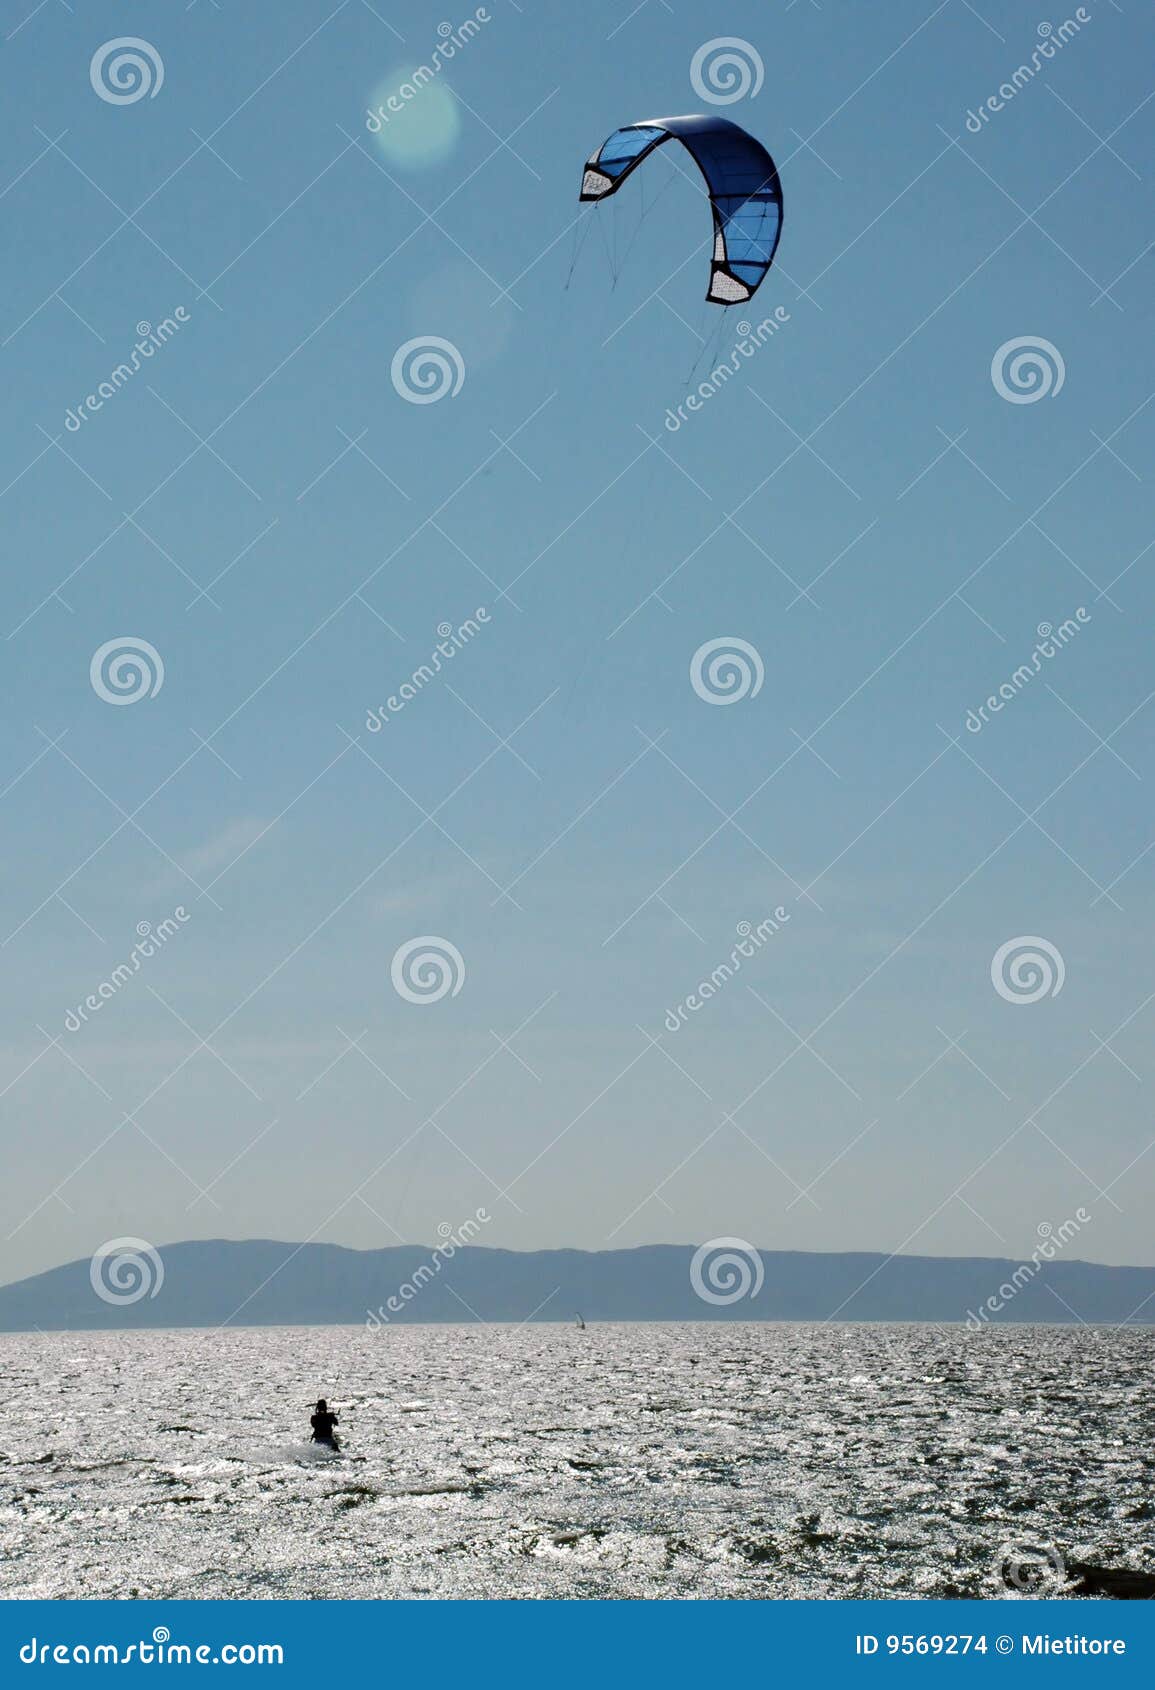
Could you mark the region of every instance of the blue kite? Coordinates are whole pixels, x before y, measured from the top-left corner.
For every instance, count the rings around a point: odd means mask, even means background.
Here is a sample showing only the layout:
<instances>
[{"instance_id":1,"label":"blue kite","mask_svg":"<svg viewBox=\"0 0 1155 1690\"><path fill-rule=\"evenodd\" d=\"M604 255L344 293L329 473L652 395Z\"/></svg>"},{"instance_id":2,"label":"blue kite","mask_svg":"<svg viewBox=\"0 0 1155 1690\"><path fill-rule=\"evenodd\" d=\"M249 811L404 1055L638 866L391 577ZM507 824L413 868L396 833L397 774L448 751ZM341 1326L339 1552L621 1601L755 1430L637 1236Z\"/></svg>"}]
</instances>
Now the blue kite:
<instances>
[{"instance_id":1,"label":"blue kite","mask_svg":"<svg viewBox=\"0 0 1155 1690\"><path fill-rule=\"evenodd\" d=\"M723 305L749 301L771 267L781 233L784 206L778 172L768 151L750 134L724 117L699 114L643 121L615 130L585 166L580 196L582 203L603 200L615 192L644 159L669 140L677 139L691 155L704 178L709 194L714 226L714 245L707 300Z\"/></svg>"}]
</instances>

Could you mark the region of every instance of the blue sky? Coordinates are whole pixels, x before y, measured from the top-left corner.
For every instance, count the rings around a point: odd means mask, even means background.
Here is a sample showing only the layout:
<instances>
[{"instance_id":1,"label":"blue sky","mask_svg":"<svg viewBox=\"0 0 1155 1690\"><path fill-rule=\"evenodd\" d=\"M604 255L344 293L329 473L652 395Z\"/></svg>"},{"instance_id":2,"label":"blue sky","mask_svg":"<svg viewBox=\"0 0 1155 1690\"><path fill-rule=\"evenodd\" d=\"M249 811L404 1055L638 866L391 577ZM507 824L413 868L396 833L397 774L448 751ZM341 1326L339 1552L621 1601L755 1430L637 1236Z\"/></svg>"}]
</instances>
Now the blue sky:
<instances>
[{"instance_id":1,"label":"blue sky","mask_svg":"<svg viewBox=\"0 0 1155 1690\"><path fill-rule=\"evenodd\" d=\"M975 135L965 121L1045 40L1037 7L912 3L551 8L492 0L485 24L389 132L370 134L365 112L469 12L286 0L269 20L230 5L42 7L10 6L1 220L12 253L3 344L4 690L0 1123L7 1146L0 1275L15 1279L123 1236L317 1237L366 1247L428 1238L486 1206L486 1243L528 1247L741 1237L772 1247L1015 1255L1084 1206L1078 1253L1104 1262L1150 1261L1151 793L1151 178L1154 111L1137 11L1102 4ZM611 203L577 218L581 164L619 123L705 107L689 78L694 52L721 36L747 42L763 67L758 93L715 109L752 130L779 160L787 213L778 262L749 310L706 306L710 221L700 186L659 155ZM456 946L466 973L457 995L412 1004L390 983L393 954L422 934ZM89 680L93 653L121 638L148 641L165 666L156 696L112 707ZM991 957L1013 937L1041 936L1063 959L1061 992L1023 1004L993 989ZM690 685L693 653L720 637L752 645L765 675L757 694L716 708ZM164 68L155 95L117 105L94 91L92 56L125 32L149 42ZM390 379L398 347L432 335L456 349L461 391L416 405ZM1050 395L1008 403L991 378L997 350L1019 337L1050 343ZM365 718L481 607L489 619L436 679L374 735ZM65 1019L178 904L189 918L77 1032ZM781 327L674 433L665 417L775 307ZM965 719L1081 606L1079 630L977 735ZM188 320L81 428L65 419L178 306ZM673 1034L668 1016L777 907L782 928Z\"/></svg>"}]
</instances>

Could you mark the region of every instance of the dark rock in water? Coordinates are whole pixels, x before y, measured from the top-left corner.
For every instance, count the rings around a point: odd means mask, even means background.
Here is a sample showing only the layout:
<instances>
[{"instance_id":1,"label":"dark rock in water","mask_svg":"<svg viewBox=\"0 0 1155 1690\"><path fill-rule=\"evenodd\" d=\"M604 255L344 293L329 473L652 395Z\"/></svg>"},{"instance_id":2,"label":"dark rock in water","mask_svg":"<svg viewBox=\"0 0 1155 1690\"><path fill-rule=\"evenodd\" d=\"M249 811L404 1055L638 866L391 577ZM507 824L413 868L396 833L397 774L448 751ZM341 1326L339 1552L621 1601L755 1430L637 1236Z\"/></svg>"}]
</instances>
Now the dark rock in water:
<instances>
[{"instance_id":1,"label":"dark rock in water","mask_svg":"<svg viewBox=\"0 0 1155 1690\"><path fill-rule=\"evenodd\" d=\"M1073 1587L1073 1594L1108 1597L1118 1599L1155 1599L1155 1574L1124 1568L1104 1568L1078 1562L1068 1563L1067 1573L1077 1581Z\"/></svg>"}]
</instances>

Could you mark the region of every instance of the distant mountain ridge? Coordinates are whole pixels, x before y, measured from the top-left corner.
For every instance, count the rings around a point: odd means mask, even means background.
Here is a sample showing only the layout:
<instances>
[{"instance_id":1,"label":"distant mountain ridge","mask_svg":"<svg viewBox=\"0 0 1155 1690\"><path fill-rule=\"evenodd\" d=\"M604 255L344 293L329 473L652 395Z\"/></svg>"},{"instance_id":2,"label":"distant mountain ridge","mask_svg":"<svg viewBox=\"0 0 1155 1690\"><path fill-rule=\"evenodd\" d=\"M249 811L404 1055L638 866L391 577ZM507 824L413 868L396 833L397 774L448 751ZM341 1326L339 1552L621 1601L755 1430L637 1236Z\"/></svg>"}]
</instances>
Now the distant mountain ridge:
<instances>
[{"instance_id":1,"label":"distant mountain ridge","mask_svg":"<svg viewBox=\"0 0 1155 1690\"><path fill-rule=\"evenodd\" d=\"M694 1245L663 1245L595 1252L568 1249L524 1252L465 1245L438 1256L437 1247L403 1246L361 1251L331 1244L216 1240L175 1243L158 1249L164 1275L155 1294L119 1301L97 1295L90 1260L76 1261L0 1288L0 1331L128 1329L237 1325L398 1324L575 1320L578 1311L587 1321L915 1321L988 1323L1154 1323L1155 1268L1105 1266L1073 1260L1025 1263L995 1258L938 1258L874 1254L759 1251L748 1263L747 1292L730 1301L706 1301L691 1281ZM711 1276L707 1267L704 1286L715 1298L744 1283ZM132 1285L122 1285L116 1295L132 1295Z\"/></svg>"}]
</instances>

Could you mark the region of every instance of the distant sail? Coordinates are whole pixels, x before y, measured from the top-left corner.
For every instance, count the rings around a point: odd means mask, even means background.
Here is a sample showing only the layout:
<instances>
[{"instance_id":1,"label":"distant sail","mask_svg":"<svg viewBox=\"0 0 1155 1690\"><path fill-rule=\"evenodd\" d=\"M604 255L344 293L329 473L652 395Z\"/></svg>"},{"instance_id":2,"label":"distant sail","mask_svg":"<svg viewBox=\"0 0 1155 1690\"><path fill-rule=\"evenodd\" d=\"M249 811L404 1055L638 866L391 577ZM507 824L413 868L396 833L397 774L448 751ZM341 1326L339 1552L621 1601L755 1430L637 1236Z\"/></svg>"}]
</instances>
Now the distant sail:
<instances>
[{"instance_id":1,"label":"distant sail","mask_svg":"<svg viewBox=\"0 0 1155 1690\"><path fill-rule=\"evenodd\" d=\"M578 1329L584 1331L586 1328L586 1324L580 1312L576 1314L576 1324Z\"/></svg>"}]
</instances>

